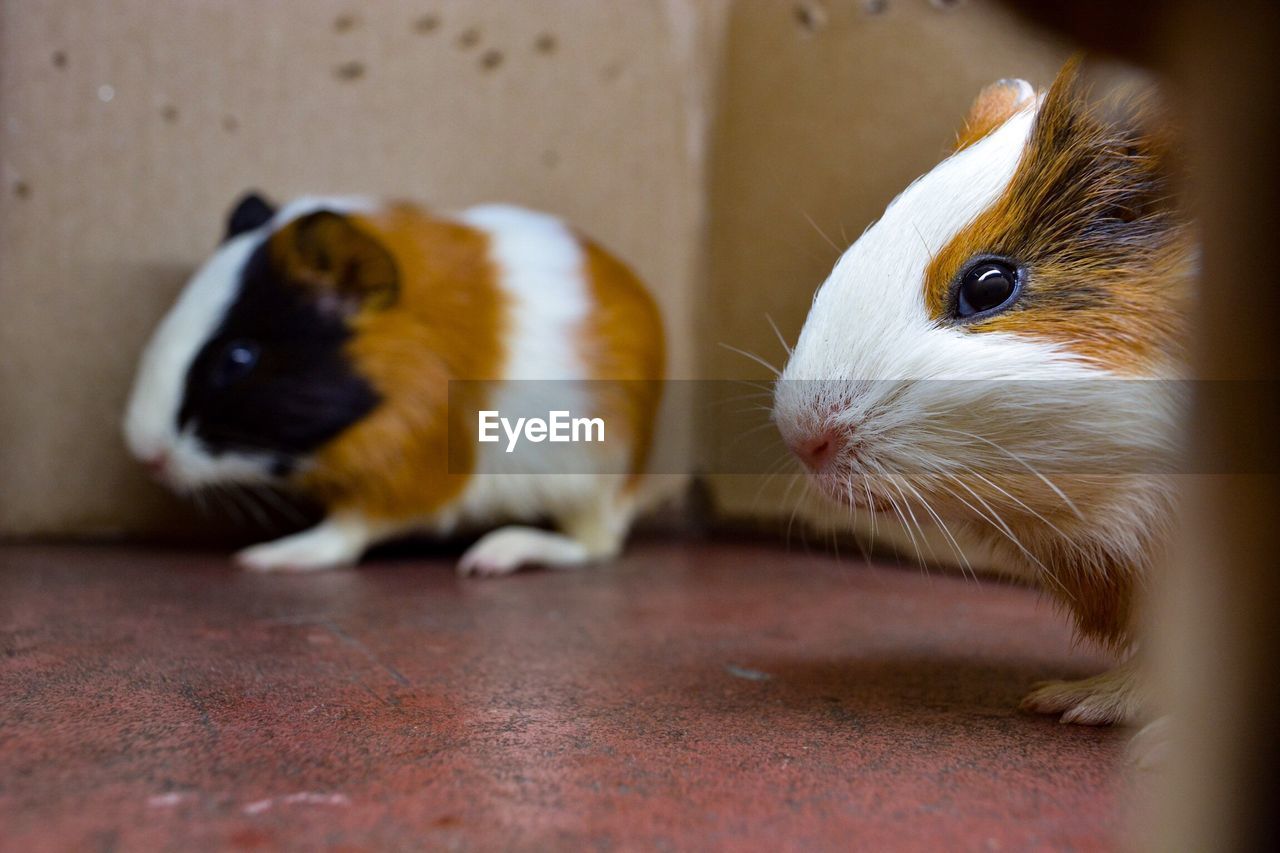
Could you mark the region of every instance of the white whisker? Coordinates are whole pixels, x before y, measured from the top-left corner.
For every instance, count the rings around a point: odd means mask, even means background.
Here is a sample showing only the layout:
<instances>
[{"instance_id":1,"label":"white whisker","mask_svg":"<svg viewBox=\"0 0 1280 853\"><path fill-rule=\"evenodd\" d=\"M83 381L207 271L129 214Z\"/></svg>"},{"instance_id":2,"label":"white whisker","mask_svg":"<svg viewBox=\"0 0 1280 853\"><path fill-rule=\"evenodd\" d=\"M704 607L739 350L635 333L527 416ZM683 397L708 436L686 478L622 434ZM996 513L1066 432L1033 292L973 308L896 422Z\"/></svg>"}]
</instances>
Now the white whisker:
<instances>
[{"instance_id":1,"label":"white whisker","mask_svg":"<svg viewBox=\"0 0 1280 853\"><path fill-rule=\"evenodd\" d=\"M720 341L718 346L747 358L770 371L777 378L781 378L781 371L767 360L760 356Z\"/></svg>"},{"instance_id":2,"label":"white whisker","mask_svg":"<svg viewBox=\"0 0 1280 853\"><path fill-rule=\"evenodd\" d=\"M793 348L789 346L772 317L767 312L765 316L768 322L784 351L790 357L793 353Z\"/></svg>"},{"instance_id":3,"label":"white whisker","mask_svg":"<svg viewBox=\"0 0 1280 853\"><path fill-rule=\"evenodd\" d=\"M936 429L980 441L1005 454L1043 482L1049 488L1083 521L1084 516L1066 494L1055 484L1044 475L1020 457L993 441L980 435L964 431L937 426Z\"/></svg>"}]
</instances>

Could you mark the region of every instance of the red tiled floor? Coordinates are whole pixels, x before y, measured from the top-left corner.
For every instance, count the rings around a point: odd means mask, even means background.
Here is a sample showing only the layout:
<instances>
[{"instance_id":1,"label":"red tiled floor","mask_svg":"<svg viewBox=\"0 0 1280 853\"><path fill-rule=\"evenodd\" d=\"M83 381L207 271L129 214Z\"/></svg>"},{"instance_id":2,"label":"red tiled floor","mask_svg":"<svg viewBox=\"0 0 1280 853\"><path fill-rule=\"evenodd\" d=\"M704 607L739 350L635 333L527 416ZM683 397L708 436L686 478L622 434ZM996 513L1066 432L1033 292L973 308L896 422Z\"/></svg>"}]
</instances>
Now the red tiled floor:
<instances>
[{"instance_id":1,"label":"red tiled floor","mask_svg":"<svg viewBox=\"0 0 1280 853\"><path fill-rule=\"evenodd\" d=\"M648 542L637 545L616 565L578 572L532 572L492 581L457 581L443 558L392 557L358 570L298 577L237 573L218 555L105 548L7 547L0 550L0 847L13 850L452 847L469 848L638 848L1091 849L1112 847L1122 828L1124 731L1065 726L1013 710L1020 696L1035 679L1095 671L1103 659L1073 646L1065 620L1030 590L812 556L763 545Z\"/></svg>"}]
</instances>

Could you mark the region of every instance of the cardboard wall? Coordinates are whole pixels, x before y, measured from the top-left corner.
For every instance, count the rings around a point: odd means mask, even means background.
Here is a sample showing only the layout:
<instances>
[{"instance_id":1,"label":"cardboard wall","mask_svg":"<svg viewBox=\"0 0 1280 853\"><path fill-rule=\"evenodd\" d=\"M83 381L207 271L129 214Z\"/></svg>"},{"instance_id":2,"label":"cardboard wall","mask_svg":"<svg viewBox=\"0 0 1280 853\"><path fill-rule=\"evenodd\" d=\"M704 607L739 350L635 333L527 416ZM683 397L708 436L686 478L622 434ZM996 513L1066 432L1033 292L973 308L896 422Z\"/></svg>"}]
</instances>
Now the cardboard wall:
<instances>
[{"instance_id":1,"label":"cardboard wall","mask_svg":"<svg viewBox=\"0 0 1280 853\"><path fill-rule=\"evenodd\" d=\"M839 253L907 182L940 159L973 94L990 79L1016 75L1046 84L1066 52L1014 23L988 0L381 0L274 0L270 3L37 0L0 1L0 535L133 534L191 529L193 513L150 483L125 454L117 427L138 352L187 276L217 242L228 202L248 186L282 197L317 192L409 195L445 208L502 199L551 210L580 225L630 262L654 288L666 312L675 377L765 378L768 372L719 346L723 342L780 363L783 354L765 315L793 341L815 288ZM712 476L714 503L724 516L764 520L788 517L787 478ZM705 446L720 441L714 421L687 425Z\"/></svg>"}]
</instances>

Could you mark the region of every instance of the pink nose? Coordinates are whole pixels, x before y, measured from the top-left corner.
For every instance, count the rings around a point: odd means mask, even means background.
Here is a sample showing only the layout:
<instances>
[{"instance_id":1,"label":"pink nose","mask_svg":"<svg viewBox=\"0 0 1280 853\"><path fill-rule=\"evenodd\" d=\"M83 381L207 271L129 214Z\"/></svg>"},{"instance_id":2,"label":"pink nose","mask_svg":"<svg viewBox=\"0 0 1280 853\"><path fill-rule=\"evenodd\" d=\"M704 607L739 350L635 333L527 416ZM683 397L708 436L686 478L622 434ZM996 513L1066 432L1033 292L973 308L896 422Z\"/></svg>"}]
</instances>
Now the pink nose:
<instances>
[{"instance_id":1,"label":"pink nose","mask_svg":"<svg viewBox=\"0 0 1280 853\"><path fill-rule=\"evenodd\" d=\"M143 463L151 475L158 477L163 476L167 468L169 461L169 455L163 451L144 460Z\"/></svg>"},{"instance_id":2,"label":"pink nose","mask_svg":"<svg viewBox=\"0 0 1280 853\"><path fill-rule=\"evenodd\" d=\"M808 468L814 471L819 471L835 457L840 447L841 440L838 434L833 430L827 429L817 434L800 439L791 443L791 450Z\"/></svg>"}]
</instances>

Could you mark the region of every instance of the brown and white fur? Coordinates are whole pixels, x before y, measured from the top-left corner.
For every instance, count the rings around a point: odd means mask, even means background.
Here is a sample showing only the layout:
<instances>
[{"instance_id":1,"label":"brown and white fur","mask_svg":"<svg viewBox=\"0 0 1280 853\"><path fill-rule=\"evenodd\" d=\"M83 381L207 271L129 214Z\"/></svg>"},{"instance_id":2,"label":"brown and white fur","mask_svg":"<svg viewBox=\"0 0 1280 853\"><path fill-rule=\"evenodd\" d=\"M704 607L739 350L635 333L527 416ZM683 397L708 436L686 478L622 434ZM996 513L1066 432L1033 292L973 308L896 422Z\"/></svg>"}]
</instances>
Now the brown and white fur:
<instances>
[{"instance_id":1,"label":"brown and white fur","mask_svg":"<svg viewBox=\"0 0 1280 853\"><path fill-rule=\"evenodd\" d=\"M1172 523L1174 493L1166 462L1177 445L1180 410L1168 380L1181 375L1193 252L1190 226L1173 204L1165 145L1141 120L1142 110L1103 111L1089 101L1073 61L1044 94L1020 80L999 81L979 94L950 157L908 187L845 253L817 293L795 350L775 390L775 423L823 493L857 507L896 511L906 525L921 520L968 528L995 546L1013 568L1033 577L1070 612L1080 633L1122 656L1119 667L1096 678L1038 686L1023 707L1088 725L1133 720L1144 706L1143 682L1132 656L1144 587L1152 580ZM967 316L959 294L990 262L1019 281L1006 302Z\"/></svg>"},{"instance_id":2,"label":"brown and white fur","mask_svg":"<svg viewBox=\"0 0 1280 853\"><path fill-rule=\"evenodd\" d=\"M353 564L374 543L403 534L549 520L557 530L510 524L486 534L461 558L461 573L502 574L526 564L574 565L616 555L648 492L644 474L663 374L663 333L659 311L641 283L622 263L551 215L494 204L447 215L409 203L358 198L304 198L278 209L252 194L232 212L226 240L193 278L155 334L141 361L125 420L127 445L164 483L181 492L240 485L281 487L305 494L325 506L326 518L312 529L243 550L237 561L254 570L310 570ZM568 471L549 468L537 453L504 453L503 445L476 442L476 410L525 411L539 392L576 415L605 418L609 431L605 444L576 446Z\"/></svg>"}]
</instances>

